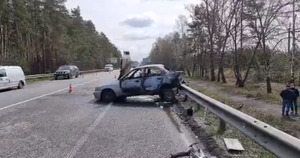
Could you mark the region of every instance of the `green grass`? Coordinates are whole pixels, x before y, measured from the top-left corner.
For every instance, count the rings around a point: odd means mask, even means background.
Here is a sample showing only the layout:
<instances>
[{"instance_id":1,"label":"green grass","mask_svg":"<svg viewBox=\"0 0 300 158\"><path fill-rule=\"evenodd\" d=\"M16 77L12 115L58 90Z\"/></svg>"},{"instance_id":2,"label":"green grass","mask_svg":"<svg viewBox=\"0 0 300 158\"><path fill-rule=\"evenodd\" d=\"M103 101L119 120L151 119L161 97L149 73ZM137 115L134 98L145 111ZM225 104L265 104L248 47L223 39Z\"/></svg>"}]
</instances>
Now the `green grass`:
<instances>
[{"instance_id":1,"label":"green grass","mask_svg":"<svg viewBox=\"0 0 300 158\"><path fill-rule=\"evenodd\" d=\"M50 78L46 78L32 79L26 80L27 85L28 84L32 84L38 82L44 81L48 81L51 80L52 77L48 77Z\"/></svg>"}]
</instances>

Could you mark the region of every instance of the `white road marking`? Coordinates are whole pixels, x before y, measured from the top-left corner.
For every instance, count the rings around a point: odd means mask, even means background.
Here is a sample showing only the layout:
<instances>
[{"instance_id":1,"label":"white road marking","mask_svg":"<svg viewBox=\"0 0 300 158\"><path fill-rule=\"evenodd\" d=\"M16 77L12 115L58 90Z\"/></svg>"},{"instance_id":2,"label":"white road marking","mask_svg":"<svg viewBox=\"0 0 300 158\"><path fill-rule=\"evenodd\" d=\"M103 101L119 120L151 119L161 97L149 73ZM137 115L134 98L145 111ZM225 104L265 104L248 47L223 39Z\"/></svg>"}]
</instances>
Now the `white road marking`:
<instances>
[{"instance_id":1,"label":"white road marking","mask_svg":"<svg viewBox=\"0 0 300 158\"><path fill-rule=\"evenodd\" d=\"M68 88L70 87L66 88L65 88L55 91L45 94L29 99L13 104L5 106L1 108L0 107L0 111L19 105L25 103L41 98L47 96L60 92L70 89ZM99 79L95 79L90 81L89 81L78 84L73 86L73 87L77 87L85 84L93 82Z\"/></svg>"},{"instance_id":2,"label":"white road marking","mask_svg":"<svg viewBox=\"0 0 300 158\"><path fill-rule=\"evenodd\" d=\"M87 129L85 133L77 142L75 146L74 146L66 157L67 158L73 158L75 157L77 153L86 141L87 141L88 137L92 131L94 131L96 127L100 122L106 114L111 107L112 103L111 103L107 105L103 112L101 112L97 118Z\"/></svg>"}]
</instances>

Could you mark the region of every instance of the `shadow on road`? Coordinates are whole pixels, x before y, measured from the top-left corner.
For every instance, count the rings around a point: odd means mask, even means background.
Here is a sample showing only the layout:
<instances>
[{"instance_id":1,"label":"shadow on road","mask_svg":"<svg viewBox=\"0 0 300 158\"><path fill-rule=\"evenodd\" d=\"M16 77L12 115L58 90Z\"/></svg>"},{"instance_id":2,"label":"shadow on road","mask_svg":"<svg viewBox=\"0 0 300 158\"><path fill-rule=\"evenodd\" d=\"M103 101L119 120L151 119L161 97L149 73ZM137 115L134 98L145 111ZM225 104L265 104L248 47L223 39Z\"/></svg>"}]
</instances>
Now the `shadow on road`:
<instances>
[{"instance_id":1,"label":"shadow on road","mask_svg":"<svg viewBox=\"0 0 300 158\"><path fill-rule=\"evenodd\" d=\"M133 97L128 97L124 100L122 101L118 101L113 103L112 106L125 107L135 107L152 108L168 108L172 106L173 105L172 103L162 102L161 101L159 97L153 96L137 96ZM108 104L97 100L95 99L92 100L87 103L95 105L95 108L100 108Z\"/></svg>"},{"instance_id":2,"label":"shadow on road","mask_svg":"<svg viewBox=\"0 0 300 158\"><path fill-rule=\"evenodd\" d=\"M10 89L6 89L0 90L0 93L3 93L15 90L17 90L17 88L8 88Z\"/></svg>"}]
</instances>

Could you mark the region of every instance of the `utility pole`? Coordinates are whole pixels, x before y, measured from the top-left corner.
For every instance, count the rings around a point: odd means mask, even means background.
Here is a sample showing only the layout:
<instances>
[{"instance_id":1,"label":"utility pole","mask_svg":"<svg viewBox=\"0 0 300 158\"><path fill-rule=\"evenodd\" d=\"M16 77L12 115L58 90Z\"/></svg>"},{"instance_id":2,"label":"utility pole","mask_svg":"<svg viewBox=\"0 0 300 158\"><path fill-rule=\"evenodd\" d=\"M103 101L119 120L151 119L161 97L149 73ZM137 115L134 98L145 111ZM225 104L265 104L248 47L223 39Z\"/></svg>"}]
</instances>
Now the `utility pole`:
<instances>
[{"instance_id":1,"label":"utility pole","mask_svg":"<svg viewBox=\"0 0 300 158\"><path fill-rule=\"evenodd\" d=\"M293 0L293 24L292 28L293 26L292 31L292 45L291 60L291 79L293 83L295 79L294 74L294 61L295 47L296 43L295 42L296 39L295 34L295 24L296 20L295 9L295 0Z\"/></svg>"}]
</instances>

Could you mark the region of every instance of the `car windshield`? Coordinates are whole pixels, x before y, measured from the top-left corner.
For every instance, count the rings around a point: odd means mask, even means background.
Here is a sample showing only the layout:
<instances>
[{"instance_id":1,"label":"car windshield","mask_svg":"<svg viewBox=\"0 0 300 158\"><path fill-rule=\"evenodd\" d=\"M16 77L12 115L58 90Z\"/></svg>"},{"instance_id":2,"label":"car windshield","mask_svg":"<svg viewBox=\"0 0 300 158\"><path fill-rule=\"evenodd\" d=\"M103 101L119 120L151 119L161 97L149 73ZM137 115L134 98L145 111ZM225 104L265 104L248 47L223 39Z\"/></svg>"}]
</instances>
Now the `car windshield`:
<instances>
[{"instance_id":1,"label":"car windshield","mask_svg":"<svg viewBox=\"0 0 300 158\"><path fill-rule=\"evenodd\" d=\"M113 67L113 65L109 64L107 65L104 66L106 67Z\"/></svg>"},{"instance_id":2,"label":"car windshield","mask_svg":"<svg viewBox=\"0 0 300 158\"><path fill-rule=\"evenodd\" d=\"M70 70L70 66L63 66L59 67L58 71L59 70Z\"/></svg>"},{"instance_id":3,"label":"car windshield","mask_svg":"<svg viewBox=\"0 0 300 158\"><path fill-rule=\"evenodd\" d=\"M6 77L6 73L5 69L0 69L0 77Z\"/></svg>"}]
</instances>

